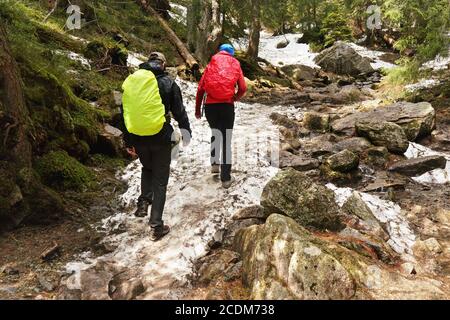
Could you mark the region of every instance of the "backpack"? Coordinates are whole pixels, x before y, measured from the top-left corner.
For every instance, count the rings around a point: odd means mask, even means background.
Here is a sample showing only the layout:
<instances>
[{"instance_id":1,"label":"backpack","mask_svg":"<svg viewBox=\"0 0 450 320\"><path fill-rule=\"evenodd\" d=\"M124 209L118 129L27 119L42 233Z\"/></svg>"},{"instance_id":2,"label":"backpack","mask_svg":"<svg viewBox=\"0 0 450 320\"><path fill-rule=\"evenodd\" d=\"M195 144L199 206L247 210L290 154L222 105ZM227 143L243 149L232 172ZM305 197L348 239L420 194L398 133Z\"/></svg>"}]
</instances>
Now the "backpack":
<instances>
[{"instance_id":1,"label":"backpack","mask_svg":"<svg viewBox=\"0 0 450 320\"><path fill-rule=\"evenodd\" d=\"M152 136L160 132L166 120L165 113L165 107L162 102L156 77L151 71L141 69L128 77L124 82L122 86L123 92L123 99L122 97L124 119L126 128L131 133L140 136Z\"/></svg>"},{"instance_id":2,"label":"backpack","mask_svg":"<svg viewBox=\"0 0 450 320\"><path fill-rule=\"evenodd\" d=\"M233 57L224 53L220 53L213 56L213 57L205 72L204 85L205 90L208 96L215 100L221 100L225 102L233 100L236 90L236 85L239 79L241 70L239 62Z\"/></svg>"}]
</instances>

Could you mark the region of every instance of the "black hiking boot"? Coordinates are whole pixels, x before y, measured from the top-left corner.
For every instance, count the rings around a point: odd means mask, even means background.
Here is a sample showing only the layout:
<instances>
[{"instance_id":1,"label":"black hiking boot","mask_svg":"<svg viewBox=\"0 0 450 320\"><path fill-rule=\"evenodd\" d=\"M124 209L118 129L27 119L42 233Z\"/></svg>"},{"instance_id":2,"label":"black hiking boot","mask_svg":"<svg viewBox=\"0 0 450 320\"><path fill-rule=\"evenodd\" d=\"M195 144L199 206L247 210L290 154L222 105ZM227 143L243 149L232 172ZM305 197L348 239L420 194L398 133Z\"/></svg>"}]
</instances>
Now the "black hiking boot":
<instances>
[{"instance_id":1,"label":"black hiking boot","mask_svg":"<svg viewBox=\"0 0 450 320\"><path fill-rule=\"evenodd\" d=\"M139 200L137 206L137 208L134 214L136 217L141 218L146 217L148 214L148 208L152 204L145 200Z\"/></svg>"},{"instance_id":2,"label":"black hiking boot","mask_svg":"<svg viewBox=\"0 0 450 320\"><path fill-rule=\"evenodd\" d=\"M159 240L169 233L170 231L170 227L166 225L165 226L157 228L151 228L150 233L150 239L155 242Z\"/></svg>"}]
</instances>

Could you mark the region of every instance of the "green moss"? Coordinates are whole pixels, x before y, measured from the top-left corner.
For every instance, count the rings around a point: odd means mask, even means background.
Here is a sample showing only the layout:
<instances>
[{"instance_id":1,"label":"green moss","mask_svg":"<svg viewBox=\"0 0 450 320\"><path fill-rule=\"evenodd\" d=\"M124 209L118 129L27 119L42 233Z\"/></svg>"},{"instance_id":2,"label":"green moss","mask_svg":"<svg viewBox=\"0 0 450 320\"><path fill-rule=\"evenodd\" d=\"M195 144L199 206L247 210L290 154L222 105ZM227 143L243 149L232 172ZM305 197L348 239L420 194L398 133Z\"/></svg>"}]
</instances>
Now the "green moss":
<instances>
[{"instance_id":1,"label":"green moss","mask_svg":"<svg viewBox=\"0 0 450 320\"><path fill-rule=\"evenodd\" d=\"M70 189L75 190L83 190L92 187L95 178L92 172L86 167L70 156L64 151L53 151L42 157L35 162L35 167L41 178L44 183L49 186L59 190L66 190Z\"/></svg>"},{"instance_id":2,"label":"green moss","mask_svg":"<svg viewBox=\"0 0 450 320\"><path fill-rule=\"evenodd\" d=\"M118 169L125 168L128 162L126 159L120 158L114 158L101 154L95 154L90 157L90 158L88 162L89 164L90 165L103 168L111 172L117 172Z\"/></svg>"}]
</instances>

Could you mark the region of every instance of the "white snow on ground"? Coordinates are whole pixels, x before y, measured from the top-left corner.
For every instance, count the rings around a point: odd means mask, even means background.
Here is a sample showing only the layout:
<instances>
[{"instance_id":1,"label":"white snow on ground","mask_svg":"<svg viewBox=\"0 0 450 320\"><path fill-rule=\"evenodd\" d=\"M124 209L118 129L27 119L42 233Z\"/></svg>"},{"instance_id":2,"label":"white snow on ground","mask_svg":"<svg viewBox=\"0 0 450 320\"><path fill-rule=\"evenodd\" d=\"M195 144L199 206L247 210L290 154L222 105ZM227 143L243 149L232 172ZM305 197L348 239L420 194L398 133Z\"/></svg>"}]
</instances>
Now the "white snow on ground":
<instances>
[{"instance_id":1,"label":"white snow on ground","mask_svg":"<svg viewBox=\"0 0 450 320\"><path fill-rule=\"evenodd\" d=\"M405 89L409 92L414 92L418 90L425 89L429 89L435 87L441 83L441 81L437 79L421 79L419 82L411 84L405 86Z\"/></svg>"},{"instance_id":2,"label":"white snow on ground","mask_svg":"<svg viewBox=\"0 0 450 320\"><path fill-rule=\"evenodd\" d=\"M448 68L450 64L450 48L449 50L447 58L440 55L439 55L433 60L427 62L422 65L422 69L427 70L431 69L434 71L444 70L448 69Z\"/></svg>"},{"instance_id":3,"label":"white snow on ground","mask_svg":"<svg viewBox=\"0 0 450 320\"><path fill-rule=\"evenodd\" d=\"M185 25L187 25L187 8L184 6L177 4L171 2L170 5L172 9L169 15L177 21L184 24Z\"/></svg>"},{"instance_id":4,"label":"white snow on ground","mask_svg":"<svg viewBox=\"0 0 450 320\"><path fill-rule=\"evenodd\" d=\"M200 121L194 118L194 107L196 84L178 80L182 90L193 129L193 140L190 146L182 149L178 159L173 162L164 217L165 222L172 227L171 233L160 241L153 244L149 239L147 219L139 219L132 216L133 205L140 193L140 181L141 167L138 161L131 163L121 176L130 186L121 199L128 209L104 220L99 227L107 233L104 243L118 246L114 252L94 260L88 258L69 264L66 269L74 272L67 283L75 283L81 272L97 261L105 261L112 265L132 268L138 271L147 290L143 297L147 299L160 298L176 298L180 288L188 284L188 276L192 273L193 263L208 252L207 244L218 230L224 227L238 209L250 205L259 203L262 190L265 185L280 169L271 166L268 150L278 155L279 136L278 129L269 118L271 112L294 113L299 111L285 107L271 107L258 104L238 104L236 123L234 134L234 161L233 174L236 178L236 183L230 190L224 190L217 178L210 174L209 169L210 129L204 119ZM126 231L122 233L117 233L121 229Z\"/></svg>"},{"instance_id":5,"label":"white snow on ground","mask_svg":"<svg viewBox=\"0 0 450 320\"><path fill-rule=\"evenodd\" d=\"M414 177L413 180L420 183L441 184L450 183L450 155L446 153L438 152L416 143L410 143L409 148L405 154L406 157L410 159L412 158L416 158L435 155L445 156L447 160L447 164L445 169L436 169L426 173L418 177Z\"/></svg>"},{"instance_id":6,"label":"white snow on ground","mask_svg":"<svg viewBox=\"0 0 450 320\"><path fill-rule=\"evenodd\" d=\"M54 52L57 54L66 56L68 58L71 60L78 62L83 68L87 70L91 70L91 65L89 59L88 59L81 55L77 53L70 51L55 50Z\"/></svg>"},{"instance_id":7,"label":"white snow on ground","mask_svg":"<svg viewBox=\"0 0 450 320\"><path fill-rule=\"evenodd\" d=\"M371 50L367 48L353 43L349 43L350 46L358 53L362 56L365 57L372 59L374 61L370 64L375 70L384 69L391 69L396 67L396 65L382 60L379 58L385 54L385 52Z\"/></svg>"},{"instance_id":8,"label":"white snow on ground","mask_svg":"<svg viewBox=\"0 0 450 320\"><path fill-rule=\"evenodd\" d=\"M289 34L277 36L273 36L266 32L262 32L261 35L259 56L267 60L271 63L276 66L300 64L316 68L321 68L314 62L314 58L319 54L311 52L309 45L297 43L297 41L303 34ZM373 60L371 64L374 69L376 70L384 68L389 69L396 67L396 65L391 63L386 62L380 59L384 52L371 50L353 43L349 43L360 55L367 57ZM245 50L248 46L248 39L238 39L232 43L240 50ZM289 41L289 45L285 48L277 49L277 44L287 40Z\"/></svg>"},{"instance_id":9,"label":"white snow on ground","mask_svg":"<svg viewBox=\"0 0 450 320\"><path fill-rule=\"evenodd\" d=\"M127 60L127 63L128 67L135 68L136 70L139 66L141 64L147 61L149 59L143 55L139 53L131 52L129 52Z\"/></svg>"},{"instance_id":10,"label":"white snow on ground","mask_svg":"<svg viewBox=\"0 0 450 320\"><path fill-rule=\"evenodd\" d=\"M275 37L266 32L261 32L260 47L259 57L265 59L274 65L277 66L300 64L316 68L321 68L315 64L314 59L318 54L311 52L308 44L300 44L296 42L303 34L288 34ZM240 50L245 50L248 46L248 39L239 39L232 43ZM281 49L277 49L277 44L287 40L291 43L286 47Z\"/></svg>"},{"instance_id":11,"label":"white snow on ground","mask_svg":"<svg viewBox=\"0 0 450 320\"><path fill-rule=\"evenodd\" d=\"M412 248L415 244L416 238L407 221L401 214L401 207L390 201L383 200L376 196L366 193L356 191L350 188L339 188L330 183L326 186L335 192L336 200L341 207L354 192L357 192L371 210L374 215L381 223L385 223L390 237L387 243L391 246L393 250L400 254L412 255Z\"/></svg>"}]
</instances>

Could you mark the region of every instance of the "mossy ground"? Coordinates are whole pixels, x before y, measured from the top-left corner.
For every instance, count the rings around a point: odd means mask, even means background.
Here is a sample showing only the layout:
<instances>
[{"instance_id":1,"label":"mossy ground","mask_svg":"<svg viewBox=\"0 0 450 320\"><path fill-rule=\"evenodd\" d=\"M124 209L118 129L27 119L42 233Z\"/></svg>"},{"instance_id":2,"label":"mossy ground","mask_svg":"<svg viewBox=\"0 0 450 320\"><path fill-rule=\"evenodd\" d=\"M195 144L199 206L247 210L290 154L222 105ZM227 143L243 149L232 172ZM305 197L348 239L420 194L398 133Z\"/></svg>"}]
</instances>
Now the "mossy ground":
<instances>
[{"instance_id":1,"label":"mossy ground","mask_svg":"<svg viewBox=\"0 0 450 320\"><path fill-rule=\"evenodd\" d=\"M0 3L0 17L5 23L10 44L15 58L19 65L24 86L25 97L30 113L30 132L35 166L45 184L60 192L66 190L94 190L97 185L94 181L97 173L88 167L104 167L111 175L127 162L118 155L117 159L94 154L98 135L103 123L112 121L117 112L117 107L114 102L112 91L121 89L122 82L131 71L127 66L127 52L137 52L147 54L157 50L165 53L170 65L176 65L183 61L175 49L170 43L155 18L145 14L135 2L112 2L105 0L77 1L82 10L82 29L69 31L65 25L69 15L66 12L67 1L60 1L57 10L45 21L46 16L49 11L47 1L20 0L12 2L8 1ZM183 40L186 34L186 27L173 19L169 23ZM68 57L69 52L75 53L89 62L90 66ZM0 206L7 202L0 199Z\"/></svg>"}]
</instances>

